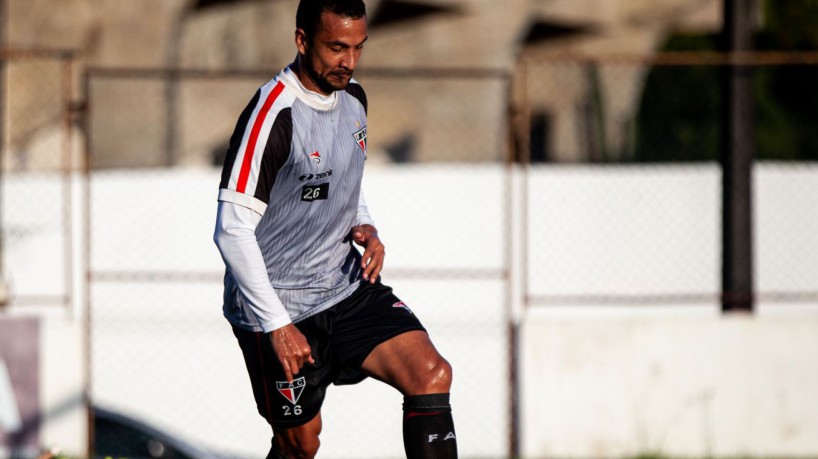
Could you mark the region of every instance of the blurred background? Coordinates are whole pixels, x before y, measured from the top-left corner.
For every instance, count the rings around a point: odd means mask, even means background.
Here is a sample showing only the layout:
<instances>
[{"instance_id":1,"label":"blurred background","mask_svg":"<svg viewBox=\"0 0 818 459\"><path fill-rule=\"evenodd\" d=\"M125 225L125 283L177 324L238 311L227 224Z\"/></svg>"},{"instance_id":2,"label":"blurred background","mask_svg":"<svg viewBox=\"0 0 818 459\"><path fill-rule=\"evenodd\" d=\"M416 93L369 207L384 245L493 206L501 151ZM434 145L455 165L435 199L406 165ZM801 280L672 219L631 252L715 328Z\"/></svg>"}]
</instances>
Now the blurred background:
<instances>
[{"instance_id":1,"label":"blurred background","mask_svg":"<svg viewBox=\"0 0 818 459\"><path fill-rule=\"evenodd\" d=\"M383 278L419 316L456 372L452 398L461 458L818 457L818 240L818 1L801 0L368 0L369 36L357 76L369 99L368 160L363 189L388 251ZM293 59L296 0L0 0L0 432L0 458L38 457L46 450L65 458L256 458L268 452L270 430L255 408L240 351L221 312L223 264L212 240L221 163L238 115L256 90ZM361 385L329 388L320 458L402 458L401 395L380 383L365 380Z\"/></svg>"}]
</instances>

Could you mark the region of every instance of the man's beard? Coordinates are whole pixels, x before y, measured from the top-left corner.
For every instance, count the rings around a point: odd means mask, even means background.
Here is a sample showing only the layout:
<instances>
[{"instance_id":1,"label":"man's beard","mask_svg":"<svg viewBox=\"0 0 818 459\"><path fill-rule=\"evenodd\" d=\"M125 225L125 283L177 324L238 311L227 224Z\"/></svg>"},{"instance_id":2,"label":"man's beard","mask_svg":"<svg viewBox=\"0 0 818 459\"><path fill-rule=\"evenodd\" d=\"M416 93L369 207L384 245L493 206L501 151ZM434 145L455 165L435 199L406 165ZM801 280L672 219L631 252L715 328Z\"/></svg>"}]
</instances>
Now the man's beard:
<instances>
[{"instance_id":1,"label":"man's beard","mask_svg":"<svg viewBox=\"0 0 818 459\"><path fill-rule=\"evenodd\" d=\"M347 87L352 76L352 72L336 71L329 74L328 77L323 77L317 74L313 67L309 64L311 57L307 55L305 60L307 65L304 65L304 70L309 74L310 78L323 93L330 94L334 91L343 90ZM338 84L334 84L329 80L329 76L334 76L343 82Z\"/></svg>"}]
</instances>

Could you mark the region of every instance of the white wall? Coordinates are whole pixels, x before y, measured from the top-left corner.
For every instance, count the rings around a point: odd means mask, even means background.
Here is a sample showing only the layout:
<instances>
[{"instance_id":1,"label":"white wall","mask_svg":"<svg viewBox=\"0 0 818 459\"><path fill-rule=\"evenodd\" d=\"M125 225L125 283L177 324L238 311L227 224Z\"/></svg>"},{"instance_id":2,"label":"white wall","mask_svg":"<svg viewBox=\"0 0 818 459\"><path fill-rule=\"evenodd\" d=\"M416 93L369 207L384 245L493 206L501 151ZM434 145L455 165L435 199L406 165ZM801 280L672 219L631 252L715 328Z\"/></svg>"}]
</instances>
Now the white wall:
<instances>
[{"instance_id":1,"label":"white wall","mask_svg":"<svg viewBox=\"0 0 818 459\"><path fill-rule=\"evenodd\" d=\"M40 396L43 415L42 434L41 439L43 446L73 456L78 456L87 449L87 422L88 416L85 399L85 376L86 360L83 329L77 322L58 318L44 318L41 322L40 346L41 352L41 379Z\"/></svg>"},{"instance_id":2,"label":"white wall","mask_svg":"<svg viewBox=\"0 0 818 459\"><path fill-rule=\"evenodd\" d=\"M818 299L807 293L818 285L818 193L818 167L805 165L765 164L755 167L754 245L757 253L753 272L760 295L755 316L719 314L718 293L720 286L720 172L715 166L549 167L535 169L530 177L529 259L528 289L533 298L521 317L521 446L524 457L615 457L650 452L679 456L811 456L818 450ZM642 296L616 307L605 302L618 294ZM588 295L580 305L571 302L580 295Z\"/></svg>"},{"instance_id":3,"label":"white wall","mask_svg":"<svg viewBox=\"0 0 818 459\"><path fill-rule=\"evenodd\" d=\"M523 450L526 457L615 457L650 452L686 457L739 456L793 457L814 455L818 447L818 326L818 319L753 317L687 318L654 317L561 319L531 316L523 324Z\"/></svg>"},{"instance_id":4,"label":"white wall","mask_svg":"<svg viewBox=\"0 0 818 459\"><path fill-rule=\"evenodd\" d=\"M521 444L526 457L563 456L609 456L648 451L690 455L818 455L818 433L815 428L818 307L808 294L797 303L776 303L782 296L763 297L753 318L724 318L718 314L719 226L718 170L712 165L686 167L550 167L534 170L529 177L528 292L551 299L522 311L514 301L514 317L521 321ZM96 403L143 419L195 443L237 456L254 457L267 448L269 431L256 414L240 354L219 309L221 261L211 240L218 171L151 171L99 172L92 177L92 266L95 272L167 272L191 276L178 283L160 276L136 282L99 279L93 285L93 396ZM520 248L520 230L507 234L509 191L518 192L524 182L507 183L503 167L446 165L391 168L372 164L363 186L387 248L386 279L425 322L438 346L455 367L454 407L461 452L464 457L499 457L505 453L511 388L507 382L506 285L502 276L510 241ZM818 284L816 265L818 167L761 165L756 171L757 284L769 292L806 291ZM325 414L322 457L401 457L399 394L371 380L359 386L330 389ZM44 272L32 260L47 260L58 236L48 229L49 213L29 212L6 194L4 219L17 230L5 260L18 288L33 291ZM697 295L689 304L577 305L553 299L584 294ZM33 178L10 177L3 187L24 196ZM81 330L76 322L73 331L52 335L70 337L69 349L80 349ZM47 272L49 293L64 288L61 272ZM514 299L520 299L520 254L514 254ZM59 377L44 384L59 385Z\"/></svg>"}]
</instances>

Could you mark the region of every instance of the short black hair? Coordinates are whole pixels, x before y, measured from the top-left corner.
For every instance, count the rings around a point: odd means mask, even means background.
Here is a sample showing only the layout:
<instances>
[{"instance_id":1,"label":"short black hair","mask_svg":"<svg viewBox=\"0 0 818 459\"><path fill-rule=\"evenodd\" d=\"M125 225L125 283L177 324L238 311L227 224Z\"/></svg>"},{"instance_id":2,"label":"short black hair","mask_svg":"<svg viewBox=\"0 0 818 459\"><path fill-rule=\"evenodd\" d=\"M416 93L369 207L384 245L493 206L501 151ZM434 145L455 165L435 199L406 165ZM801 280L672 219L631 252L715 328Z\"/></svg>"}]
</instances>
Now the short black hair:
<instances>
[{"instance_id":1,"label":"short black hair","mask_svg":"<svg viewBox=\"0 0 818 459\"><path fill-rule=\"evenodd\" d=\"M322 14L326 11L331 12L339 16L357 19L366 15L366 10L363 0L300 0L296 16L296 28L303 29L308 39L311 39L320 23Z\"/></svg>"}]
</instances>

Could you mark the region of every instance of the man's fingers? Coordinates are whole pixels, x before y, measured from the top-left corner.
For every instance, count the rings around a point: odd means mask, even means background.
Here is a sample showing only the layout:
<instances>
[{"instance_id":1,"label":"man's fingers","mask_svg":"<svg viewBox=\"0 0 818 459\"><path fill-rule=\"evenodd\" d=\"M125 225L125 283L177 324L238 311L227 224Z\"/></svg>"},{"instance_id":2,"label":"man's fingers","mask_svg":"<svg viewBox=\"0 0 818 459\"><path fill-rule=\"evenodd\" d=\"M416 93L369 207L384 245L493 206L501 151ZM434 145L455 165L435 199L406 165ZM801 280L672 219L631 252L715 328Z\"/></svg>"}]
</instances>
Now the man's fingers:
<instances>
[{"instance_id":1,"label":"man's fingers","mask_svg":"<svg viewBox=\"0 0 818 459\"><path fill-rule=\"evenodd\" d=\"M365 236L363 232L361 231L354 231L353 234L353 239L356 243L360 245L364 244L365 240Z\"/></svg>"},{"instance_id":2,"label":"man's fingers","mask_svg":"<svg viewBox=\"0 0 818 459\"><path fill-rule=\"evenodd\" d=\"M315 364L311 354L311 349L305 338L296 327L290 324L272 333L272 344L288 382L292 382L295 374L296 376L302 368L307 362Z\"/></svg>"},{"instance_id":3,"label":"man's fingers","mask_svg":"<svg viewBox=\"0 0 818 459\"><path fill-rule=\"evenodd\" d=\"M285 373L285 376L288 382L292 383L294 378L292 372L290 368L290 364L286 360L281 362Z\"/></svg>"},{"instance_id":4,"label":"man's fingers","mask_svg":"<svg viewBox=\"0 0 818 459\"><path fill-rule=\"evenodd\" d=\"M362 260L361 266L364 270L362 276L363 280L369 280L371 276L372 271L374 267L373 259L374 259L373 255L369 251L365 251L363 255Z\"/></svg>"},{"instance_id":5,"label":"man's fingers","mask_svg":"<svg viewBox=\"0 0 818 459\"><path fill-rule=\"evenodd\" d=\"M295 363L298 366L293 370L293 374L294 376L299 374L300 370L303 366L303 360L300 358L298 358Z\"/></svg>"},{"instance_id":6,"label":"man's fingers","mask_svg":"<svg viewBox=\"0 0 818 459\"><path fill-rule=\"evenodd\" d=\"M376 253L371 256L367 261L364 267L364 271L362 276L364 280L368 280L372 283L375 282L382 268L383 262L383 254Z\"/></svg>"},{"instance_id":7,"label":"man's fingers","mask_svg":"<svg viewBox=\"0 0 818 459\"><path fill-rule=\"evenodd\" d=\"M358 226L358 227L353 228L352 234L352 238L354 242L361 246L365 246L367 241L366 233L362 227Z\"/></svg>"},{"instance_id":8,"label":"man's fingers","mask_svg":"<svg viewBox=\"0 0 818 459\"><path fill-rule=\"evenodd\" d=\"M301 349L302 366L307 364L307 363L311 364L315 363L313 358L311 354L311 349L308 343L306 341Z\"/></svg>"},{"instance_id":9,"label":"man's fingers","mask_svg":"<svg viewBox=\"0 0 818 459\"><path fill-rule=\"evenodd\" d=\"M380 262L373 267L372 272L370 275L370 282L373 283L377 280L380 274L382 265Z\"/></svg>"},{"instance_id":10,"label":"man's fingers","mask_svg":"<svg viewBox=\"0 0 818 459\"><path fill-rule=\"evenodd\" d=\"M365 249L365 250L362 255L361 262L361 268L366 269L369 263L372 258L372 250L370 249Z\"/></svg>"},{"instance_id":11,"label":"man's fingers","mask_svg":"<svg viewBox=\"0 0 818 459\"><path fill-rule=\"evenodd\" d=\"M379 277L383 264L383 258L381 257L378 261L377 263L373 263L373 267L371 275L372 282Z\"/></svg>"},{"instance_id":12,"label":"man's fingers","mask_svg":"<svg viewBox=\"0 0 818 459\"><path fill-rule=\"evenodd\" d=\"M309 346L305 342L302 347L293 353L292 357L293 361L296 366L293 370L293 374L298 374L300 370L311 357Z\"/></svg>"}]
</instances>

